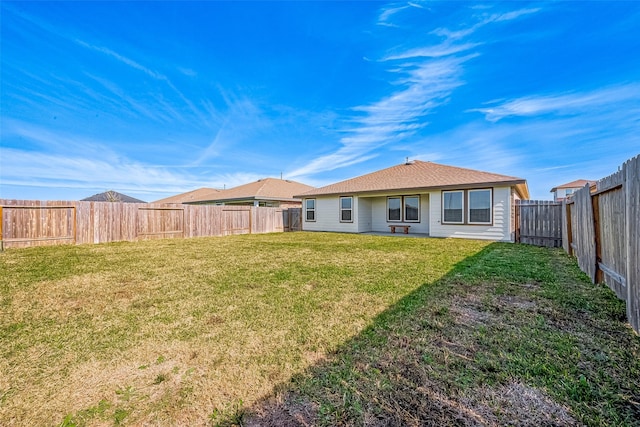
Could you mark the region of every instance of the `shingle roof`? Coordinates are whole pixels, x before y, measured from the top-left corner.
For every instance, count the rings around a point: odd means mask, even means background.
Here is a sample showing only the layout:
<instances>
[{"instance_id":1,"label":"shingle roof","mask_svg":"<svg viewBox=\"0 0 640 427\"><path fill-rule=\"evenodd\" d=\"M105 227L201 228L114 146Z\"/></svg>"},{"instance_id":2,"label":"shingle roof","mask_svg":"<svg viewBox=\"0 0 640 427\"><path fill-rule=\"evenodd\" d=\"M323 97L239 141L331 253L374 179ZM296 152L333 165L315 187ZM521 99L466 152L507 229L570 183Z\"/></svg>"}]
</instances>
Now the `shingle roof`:
<instances>
[{"instance_id":1,"label":"shingle roof","mask_svg":"<svg viewBox=\"0 0 640 427\"><path fill-rule=\"evenodd\" d=\"M221 191L211 188L207 188L205 187L176 195L155 201L154 203L187 203L199 200L202 196L206 195L213 194Z\"/></svg>"},{"instance_id":2,"label":"shingle roof","mask_svg":"<svg viewBox=\"0 0 640 427\"><path fill-rule=\"evenodd\" d=\"M558 189L571 188L582 188L588 184L590 186L596 184L596 181L591 180L579 179L574 181L564 184L552 188L550 192L554 192Z\"/></svg>"},{"instance_id":3,"label":"shingle roof","mask_svg":"<svg viewBox=\"0 0 640 427\"><path fill-rule=\"evenodd\" d=\"M193 202L236 200L244 199L255 200L280 200L287 201L295 199L295 195L308 191L315 188L295 181L272 178L265 178L257 181L231 188L226 190L202 194Z\"/></svg>"},{"instance_id":4,"label":"shingle roof","mask_svg":"<svg viewBox=\"0 0 640 427\"><path fill-rule=\"evenodd\" d=\"M494 184L506 184L515 185L523 198L529 197L526 180L521 178L434 163L416 160L411 162L405 163L309 191L298 195L304 197L309 196L384 192L388 191L447 188Z\"/></svg>"},{"instance_id":5,"label":"shingle roof","mask_svg":"<svg viewBox=\"0 0 640 427\"><path fill-rule=\"evenodd\" d=\"M146 203L146 202L112 190L110 190L105 192L92 195L92 196L83 199L80 201L108 202L113 202L136 203Z\"/></svg>"}]
</instances>

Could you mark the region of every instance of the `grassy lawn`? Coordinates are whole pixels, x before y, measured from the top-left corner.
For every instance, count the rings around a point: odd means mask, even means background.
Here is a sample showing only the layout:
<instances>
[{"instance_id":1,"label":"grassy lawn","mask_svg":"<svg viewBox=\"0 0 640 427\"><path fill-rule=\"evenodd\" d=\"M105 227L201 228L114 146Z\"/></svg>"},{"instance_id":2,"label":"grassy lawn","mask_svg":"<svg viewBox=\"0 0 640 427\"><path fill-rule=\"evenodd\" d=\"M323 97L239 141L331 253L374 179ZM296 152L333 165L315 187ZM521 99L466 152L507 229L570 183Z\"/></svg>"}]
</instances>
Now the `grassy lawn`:
<instances>
[{"instance_id":1,"label":"grassy lawn","mask_svg":"<svg viewBox=\"0 0 640 427\"><path fill-rule=\"evenodd\" d=\"M466 240L401 238L319 233L286 233L9 250L0 255L0 425L10 425L325 425L638 425L640 418L640 340L625 323L624 305L605 287L591 285L572 260L558 250Z\"/></svg>"}]
</instances>

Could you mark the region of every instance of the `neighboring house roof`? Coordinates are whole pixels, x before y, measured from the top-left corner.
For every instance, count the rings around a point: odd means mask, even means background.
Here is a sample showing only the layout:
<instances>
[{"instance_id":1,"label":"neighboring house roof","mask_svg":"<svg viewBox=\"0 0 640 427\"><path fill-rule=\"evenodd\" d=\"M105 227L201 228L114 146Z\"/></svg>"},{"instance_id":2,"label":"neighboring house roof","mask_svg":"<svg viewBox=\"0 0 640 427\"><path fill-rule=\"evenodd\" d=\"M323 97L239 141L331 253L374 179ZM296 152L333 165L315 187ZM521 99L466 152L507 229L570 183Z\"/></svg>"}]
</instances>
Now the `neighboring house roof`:
<instances>
[{"instance_id":1,"label":"neighboring house roof","mask_svg":"<svg viewBox=\"0 0 640 427\"><path fill-rule=\"evenodd\" d=\"M579 179L574 181L564 184L552 188L550 192L554 192L559 189L574 188L582 188L586 186L587 184L591 186L596 184L596 181L591 180Z\"/></svg>"},{"instance_id":2,"label":"neighboring house roof","mask_svg":"<svg viewBox=\"0 0 640 427\"><path fill-rule=\"evenodd\" d=\"M110 190L105 192L96 194L81 200L82 201L107 202L113 202L136 203L146 203L146 202L112 190Z\"/></svg>"},{"instance_id":3,"label":"neighboring house roof","mask_svg":"<svg viewBox=\"0 0 640 427\"><path fill-rule=\"evenodd\" d=\"M315 188L295 181L272 178L265 178L257 181L235 187L225 190L212 192L200 195L197 200L193 200L194 203L198 203L216 201L259 200L297 201L296 195L310 190Z\"/></svg>"},{"instance_id":4,"label":"neighboring house roof","mask_svg":"<svg viewBox=\"0 0 640 427\"><path fill-rule=\"evenodd\" d=\"M416 160L319 188L298 195L301 197L358 193L374 193L403 190L461 188L482 185L493 185L502 184L515 186L521 198L528 199L529 195L526 180L521 178L434 163Z\"/></svg>"},{"instance_id":5,"label":"neighboring house roof","mask_svg":"<svg viewBox=\"0 0 640 427\"><path fill-rule=\"evenodd\" d=\"M163 204L168 203L187 203L195 201L200 199L203 195L213 194L221 191L213 188L205 188L207 187L194 190L169 197L155 201L154 203L159 203Z\"/></svg>"}]
</instances>

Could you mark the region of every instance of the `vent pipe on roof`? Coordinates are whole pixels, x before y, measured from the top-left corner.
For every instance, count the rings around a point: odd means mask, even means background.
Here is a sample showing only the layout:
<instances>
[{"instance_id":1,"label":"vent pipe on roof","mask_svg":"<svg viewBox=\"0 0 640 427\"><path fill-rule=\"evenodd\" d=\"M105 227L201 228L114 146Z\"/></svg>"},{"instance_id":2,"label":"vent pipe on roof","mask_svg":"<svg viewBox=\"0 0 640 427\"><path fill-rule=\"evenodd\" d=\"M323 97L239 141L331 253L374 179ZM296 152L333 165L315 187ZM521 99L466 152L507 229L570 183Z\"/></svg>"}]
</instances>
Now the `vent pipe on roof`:
<instances>
[{"instance_id":1,"label":"vent pipe on roof","mask_svg":"<svg viewBox=\"0 0 640 427\"><path fill-rule=\"evenodd\" d=\"M413 164L413 161L410 161L408 156L407 158L406 156L406 160L405 165L409 165Z\"/></svg>"}]
</instances>

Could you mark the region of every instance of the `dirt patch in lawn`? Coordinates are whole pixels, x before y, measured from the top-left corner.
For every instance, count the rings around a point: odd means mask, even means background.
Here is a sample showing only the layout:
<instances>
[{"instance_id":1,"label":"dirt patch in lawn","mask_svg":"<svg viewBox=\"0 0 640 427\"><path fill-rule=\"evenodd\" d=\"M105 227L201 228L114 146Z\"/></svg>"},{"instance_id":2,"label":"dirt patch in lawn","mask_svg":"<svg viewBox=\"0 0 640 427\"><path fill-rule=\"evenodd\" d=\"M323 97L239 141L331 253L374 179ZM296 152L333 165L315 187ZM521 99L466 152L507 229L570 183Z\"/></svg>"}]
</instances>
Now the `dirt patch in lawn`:
<instances>
[{"instance_id":1,"label":"dirt patch in lawn","mask_svg":"<svg viewBox=\"0 0 640 427\"><path fill-rule=\"evenodd\" d=\"M582 425L570 414L569 409L555 402L541 390L519 382L513 382L495 388L485 387L473 389L468 398L462 398L460 402L483 419L486 424L498 426L506 425L515 426L578 426Z\"/></svg>"}]
</instances>

